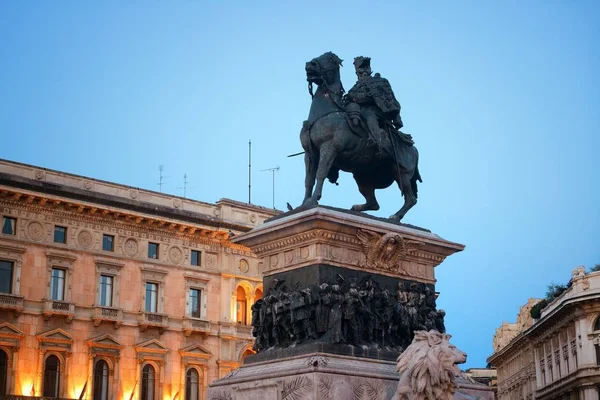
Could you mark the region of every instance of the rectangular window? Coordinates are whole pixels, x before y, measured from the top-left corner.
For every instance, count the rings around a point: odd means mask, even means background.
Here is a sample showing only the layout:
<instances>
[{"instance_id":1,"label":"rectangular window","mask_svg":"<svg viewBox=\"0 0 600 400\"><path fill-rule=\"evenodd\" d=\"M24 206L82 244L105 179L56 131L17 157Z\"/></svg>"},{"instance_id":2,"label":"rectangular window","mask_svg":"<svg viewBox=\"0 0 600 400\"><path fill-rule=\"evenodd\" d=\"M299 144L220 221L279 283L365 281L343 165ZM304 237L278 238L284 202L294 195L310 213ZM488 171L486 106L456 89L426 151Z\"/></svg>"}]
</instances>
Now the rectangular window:
<instances>
[{"instance_id":1,"label":"rectangular window","mask_svg":"<svg viewBox=\"0 0 600 400\"><path fill-rule=\"evenodd\" d=\"M15 235L16 233L16 219L14 218L7 217L3 217L2 226L2 233L4 234L11 235Z\"/></svg>"},{"instance_id":2,"label":"rectangular window","mask_svg":"<svg viewBox=\"0 0 600 400\"><path fill-rule=\"evenodd\" d=\"M103 238L102 248L104 251L108 251L113 252L114 250L114 236L105 234L104 233Z\"/></svg>"},{"instance_id":3,"label":"rectangular window","mask_svg":"<svg viewBox=\"0 0 600 400\"><path fill-rule=\"evenodd\" d=\"M54 231L54 242L57 243L61 243L65 244L67 235L66 233L68 228L59 226L55 226Z\"/></svg>"},{"instance_id":4,"label":"rectangular window","mask_svg":"<svg viewBox=\"0 0 600 400\"><path fill-rule=\"evenodd\" d=\"M600 367L600 345L596 344L595 346L596 356L596 362Z\"/></svg>"},{"instance_id":5,"label":"rectangular window","mask_svg":"<svg viewBox=\"0 0 600 400\"><path fill-rule=\"evenodd\" d=\"M65 270L56 268L52 268L51 285L51 299L54 300L63 301L64 299L65 274Z\"/></svg>"},{"instance_id":6,"label":"rectangular window","mask_svg":"<svg viewBox=\"0 0 600 400\"><path fill-rule=\"evenodd\" d=\"M100 292L99 305L107 307L112 307L113 280L113 276L101 275L100 278L100 286L99 288Z\"/></svg>"},{"instance_id":7,"label":"rectangular window","mask_svg":"<svg viewBox=\"0 0 600 400\"><path fill-rule=\"evenodd\" d=\"M201 318L201 311L200 307L201 301L201 291L197 289L190 289L190 296L189 300L190 306L190 316L194 318Z\"/></svg>"},{"instance_id":8,"label":"rectangular window","mask_svg":"<svg viewBox=\"0 0 600 400\"><path fill-rule=\"evenodd\" d=\"M191 250L191 265L198 266L202 265L201 264L201 260L200 255L201 257L201 251Z\"/></svg>"},{"instance_id":9,"label":"rectangular window","mask_svg":"<svg viewBox=\"0 0 600 400\"><path fill-rule=\"evenodd\" d=\"M148 245L148 258L153 259L158 259L158 255L159 245L156 243L151 243L151 241Z\"/></svg>"},{"instance_id":10,"label":"rectangular window","mask_svg":"<svg viewBox=\"0 0 600 400\"><path fill-rule=\"evenodd\" d=\"M157 313L158 288L158 284L149 282L147 282L146 285L146 301L145 299L146 305L146 312L150 312Z\"/></svg>"},{"instance_id":11,"label":"rectangular window","mask_svg":"<svg viewBox=\"0 0 600 400\"><path fill-rule=\"evenodd\" d=\"M13 264L12 262L2 261L0 259L0 293L12 293Z\"/></svg>"}]
</instances>

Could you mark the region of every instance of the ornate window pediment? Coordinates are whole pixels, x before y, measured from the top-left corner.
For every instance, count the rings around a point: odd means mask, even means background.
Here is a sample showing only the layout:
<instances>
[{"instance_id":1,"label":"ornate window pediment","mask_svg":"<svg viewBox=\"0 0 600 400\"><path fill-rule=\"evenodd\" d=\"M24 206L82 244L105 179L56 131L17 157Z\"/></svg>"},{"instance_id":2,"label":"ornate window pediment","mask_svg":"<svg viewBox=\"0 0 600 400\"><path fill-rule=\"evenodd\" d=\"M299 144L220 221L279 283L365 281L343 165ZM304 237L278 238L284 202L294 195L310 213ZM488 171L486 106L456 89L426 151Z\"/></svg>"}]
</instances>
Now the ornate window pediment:
<instances>
[{"instance_id":1,"label":"ornate window pediment","mask_svg":"<svg viewBox=\"0 0 600 400\"><path fill-rule=\"evenodd\" d=\"M71 349L73 342L73 337L67 332L59 328L36 335L36 337L40 344L40 350L51 350L58 351L67 352L67 355L70 355Z\"/></svg>"},{"instance_id":2,"label":"ornate window pediment","mask_svg":"<svg viewBox=\"0 0 600 400\"><path fill-rule=\"evenodd\" d=\"M107 334L88 340L87 342L89 347L97 347L116 348L120 349L122 346L114 337L108 334Z\"/></svg>"},{"instance_id":3,"label":"ornate window pediment","mask_svg":"<svg viewBox=\"0 0 600 400\"><path fill-rule=\"evenodd\" d=\"M165 355L169 350L165 345L156 339L152 339L145 342L135 345L135 349L138 354L138 359L142 360L148 357L164 359Z\"/></svg>"},{"instance_id":4,"label":"ornate window pediment","mask_svg":"<svg viewBox=\"0 0 600 400\"><path fill-rule=\"evenodd\" d=\"M43 342L67 343L71 344L73 341L73 337L67 332L62 329L58 328L53 330L52 330L36 335L38 341Z\"/></svg>"},{"instance_id":5,"label":"ornate window pediment","mask_svg":"<svg viewBox=\"0 0 600 400\"><path fill-rule=\"evenodd\" d=\"M89 348L90 355L97 356L120 357L120 351L123 346L112 336L108 334L105 334L87 341Z\"/></svg>"},{"instance_id":6,"label":"ornate window pediment","mask_svg":"<svg viewBox=\"0 0 600 400\"><path fill-rule=\"evenodd\" d=\"M10 347L16 347L16 348L20 347L20 340L24 335L24 333L12 325L7 322L2 322L4 323L0 323L0 345L6 345Z\"/></svg>"},{"instance_id":7,"label":"ornate window pediment","mask_svg":"<svg viewBox=\"0 0 600 400\"><path fill-rule=\"evenodd\" d=\"M198 359L207 360L213 356L213 355L209 350L202 346L198 344L194 344L180 349L179 352L182 358L191 358Z\"/></svg>"}]
</instances>

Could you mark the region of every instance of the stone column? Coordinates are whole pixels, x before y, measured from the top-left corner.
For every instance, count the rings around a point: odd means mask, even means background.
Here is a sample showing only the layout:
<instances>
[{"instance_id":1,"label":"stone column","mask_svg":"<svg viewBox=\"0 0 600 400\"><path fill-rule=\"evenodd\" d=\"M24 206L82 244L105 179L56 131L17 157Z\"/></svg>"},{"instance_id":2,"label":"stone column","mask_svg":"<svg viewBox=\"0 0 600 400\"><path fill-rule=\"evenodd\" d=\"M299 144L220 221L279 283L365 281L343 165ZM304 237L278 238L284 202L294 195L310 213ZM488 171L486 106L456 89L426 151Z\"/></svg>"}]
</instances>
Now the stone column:
<instances>
[{"instance_id":1,"label":"stone column","mask_svg":"<svg viewBox=\"0 0 600 400\"><path fill-rule=\"evenodd\" d=\"M595 357L595 351L594 346L592 342L588 337L587 321L584 316L582 316L575 320L576 331L577 339L577 348L579 364L581 366L596 366Z\"/></svg>"},{"instance_id":2,"label":"stone column","mask_svg":"<svg viewBox=\"0 0 600 400\"><path fill-rule=\"evenodd\" d=\"M245 318L244 325L250 325L251 323L251 318L252 312L251 307L253 303L254 305L254 294L249 292L246 296L246 313Z\"/></svg>"},{"instance_id":3,"label":"stone column","mask_svg":"<svg viewBox=\"0 0 600 400\"><path fill-rule=\"evenodd\" d=\"M587 384L589 385L583 385L579 387L579 400L599 400L598 397L598 392L596 387L592 384Z\"/></svg>"},{"instance_id":4,"label":"stone column","mask_svg":"<svg viewBox=\"0 0 600 400\"><path fill-rule=\"evenodd\" d=\"M536 388L540 388L542 386L542 382L541 369L539 363L540 355L540 351L539 347L534 347L534 365L536 377Z\"/></svg>"}]
</instances>

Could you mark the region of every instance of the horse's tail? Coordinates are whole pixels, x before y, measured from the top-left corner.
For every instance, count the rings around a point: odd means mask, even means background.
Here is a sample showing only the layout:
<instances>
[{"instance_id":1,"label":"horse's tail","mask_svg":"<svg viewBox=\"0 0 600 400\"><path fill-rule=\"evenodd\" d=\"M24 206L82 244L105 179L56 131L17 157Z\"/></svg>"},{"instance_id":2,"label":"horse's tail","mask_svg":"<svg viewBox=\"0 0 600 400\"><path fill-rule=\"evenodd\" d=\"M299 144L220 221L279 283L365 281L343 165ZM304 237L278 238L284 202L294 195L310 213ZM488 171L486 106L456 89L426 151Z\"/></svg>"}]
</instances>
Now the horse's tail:
<instances>
[{"instance_id":1,"label":"horse's tail","mask_svg":"<svg viewBox=\"0 0 600 400\"><path fill-rule=\"evenodd\" d=\"M422 180L418 167L418 162L412 177L410 181L411 185L411 188L416 199L417 197L418 199L418 192L417 181L422 182Z\"/></svg>"}]
</instances>

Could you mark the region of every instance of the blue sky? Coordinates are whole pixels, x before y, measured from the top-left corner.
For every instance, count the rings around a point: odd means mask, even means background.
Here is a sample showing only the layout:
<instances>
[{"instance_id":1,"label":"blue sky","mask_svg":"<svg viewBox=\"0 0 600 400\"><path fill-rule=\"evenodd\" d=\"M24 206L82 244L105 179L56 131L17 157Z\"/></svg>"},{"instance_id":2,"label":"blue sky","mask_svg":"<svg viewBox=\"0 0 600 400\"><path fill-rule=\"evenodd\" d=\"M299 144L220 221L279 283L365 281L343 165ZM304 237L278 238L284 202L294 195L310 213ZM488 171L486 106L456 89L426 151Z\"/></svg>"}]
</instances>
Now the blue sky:
<instances>
[{"instance_id":1,"label":"blue sky","mask_svg":"<svg viewBox=\"0 0 600 400\"><path fill-rule=\"evenodd\" d=\"M371 56L373 69L389 79L402 106L404 129L415 137L424 182L419 187L419 204L405 217L405 222L425 227L447 239L466 244L466 251L451 257L437 269L439 306L447 310L447 327L456 345L470 354L466 367L485 366L495 328L504 320L513 321L526 298L543 296L549 282L567 282L574 267L600 262L600 199L598 158L600 122L600 3L593 1L486 1L420 2L390 1L296 2L118 1L0 2L0 157L157 191L158 164L164 165L165 192L182 195L183 173L191 181L187 197L212 202L224 197L247 201L247 140L253 141L253 203L271 207L271 174L260 170L280 165L275 187L276 207L300 204L303 194L304 167L302 157L285 157L301 150L298 135L310 104L303 63L331 49L345 60L341 78L348 89L355 82L352 60L357 55ZM343 174L339 186L326 185L321 203L345 208L362 200L350 175ZM382 209L375 215L388 216L400 208L402 200L396 187L377 192Z\"/></svg>"}]
</instances>

